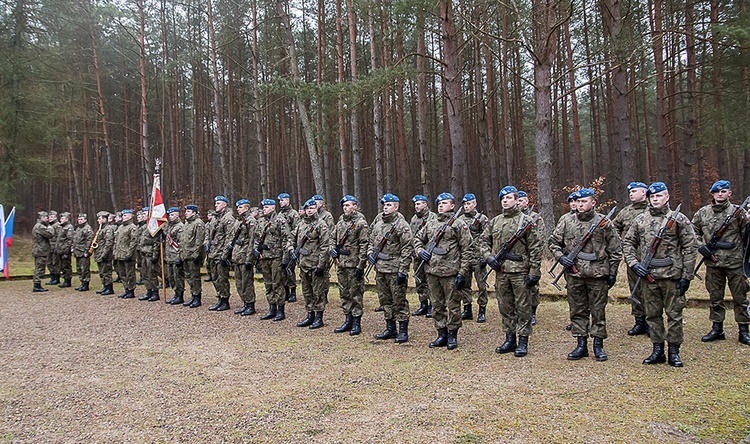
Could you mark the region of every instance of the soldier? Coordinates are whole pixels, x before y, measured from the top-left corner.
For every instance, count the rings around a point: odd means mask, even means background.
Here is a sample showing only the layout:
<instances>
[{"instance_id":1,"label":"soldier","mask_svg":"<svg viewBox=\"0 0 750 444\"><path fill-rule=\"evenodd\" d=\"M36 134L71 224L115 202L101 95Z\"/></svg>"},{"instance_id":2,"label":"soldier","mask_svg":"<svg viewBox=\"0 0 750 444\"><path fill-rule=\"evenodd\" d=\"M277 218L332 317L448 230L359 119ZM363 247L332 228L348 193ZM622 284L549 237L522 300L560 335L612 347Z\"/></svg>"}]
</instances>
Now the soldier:
<instances>
[{"instance_id":1,"label":"soldier","mask_svg":"<svg viewBox=\"0 0 750 444\"><path fill-rule=\"evenodd\" d=\"M608 221L601 227L601 222L605 216L595 211L596 197L593 189L585 188L578 191L578 212L574 218L561 219L549 239L549 247L555 258L565 269L565 277L573 336L577 338L578 345L568 356L568 360L578 360L588 355L587 340L587 328L590 322L590 334L594 339L594 354L597 361L606 361L608 357L603 347L603 340L607 338L606 319L606 306L608 298L608 290L615 284L619 263L622 257L621 241L612 223ZM562 250L572 251L593 225L599 225L575 261L571 261Z\"/></svg>"},{"instance_id":2,"label":"soldier","mask_svg":"<svg viewBox=\"0 0 750 444\"><path fill-rule=\"evenodd\" d=\"M181 256L182 240L182 233L184 225L180 219L180 211L178 207L171 207L167 209L168 223L161 228L165 234L166 243L164 245L164 260L166 264L165 277L174 291L173 298L165 301L166 304L173 305L179 305L184 303L184 263Z\"/></svg>"},{"instance_id":3,"label":"soldier","mask_svg":"<svg viewBox=\"0 0 750 444\"><path fill-rule=\"evenodd\" d=\"M139 245L136 254L136 266L139 277L135 285L144 285L144 273L146 272L147 266L144 262L146 258L141 251L142 243L145 239L143 233L147 230L146 223L149 207L143 207L140 211L135 214L136 221L135 223L138 228L139 238ZM146 300L150 298L151 292L148 290Z\"/></svg>"},{"instance_id":4,"label":"soldier","mask_svg":"<svg viewBox=\"0 0 750 444\"><path fill-rule=\"evenodd\" d=\"M382 197L383 207L382 215L373 225L371 232L367 259L369 264L376 267L376 286L380 304L383 308L386 325L385 331L374 336L379 340L395 339L395 343L403 343L408 341L409 305L406 295L408 273L413 253L413 236L409 225L399 211L399 198L391 193L387 193ZM398 334L396 330L396 320L399 324Z\"/></svg>"},{"instance_id":5,"label":"soldier","mask_svg":"<svg viewBox=\"0 0 750 444\"><path fill-rule=\"evenodd\" d=\"M518 190L513 186L507 186L500 190L499 196L503 212L489 221L481 235L475 241L481 256L495 272L495 289L499 310L502 317L502 328L506 335L504 343L495 349L496 353L503 354L513 352L516 357L524 357L528 352L528 339L532 332L532 313L531 288L538 286L541 274L541 257L543 244L538 235L538 226L534 225L538 219L524 214L519 207ZM531 222L530 230L522 232L505 256L504 260L501 264L495 256L502 249L521 228L525 228Z\"/></svg>"},{"instance_id":6,"label":"soldier","mask_svg":"<svg viewBox=\"0 0 750 444\"><path fill-rule=\"evenodd\" d=\"M536 226L537 233L543 233L547 231L543 219L537 218L538 214L529 207L529 198L527 193L523 190L519 190L518 193L519 206L522 212L528 216L536 220L537 228ZM532 309L531 326L536 325L537 319L536 315L540 301L539 286L536 285L529 288ZM577 203L575 205L577 209Z\"/></svg>"},{"instance_id":7,"label":"soldier","mask_svg":"<svg viewBox=\"0 0 750 444\"><path fill-rule=\"evenodd\" d=\"M49 291L41 286L41 281L50 256L51 249L50 241L54 236L54 230L49 224L49 217L47 212L41 211L38 214L38 219L32 230L32 255L35 261L35 265L33 277L33 292L44 292Z\"/></svg>"},{"instance_id":8,"label":"soldier","mask_svg":"<svg viewBox=\"0 0 750 444\"><path fill-rule=\"evenodd\" d=\"M562 215L558 221L558 226L562 221L564 219L568 219L570 218L575 219L578 211L577 208L578 191L573 191L575 192L570 193L567 199L569 206L569 212ZM536 303L539 304L538 291L538 286L532 294L532 299L536 297L537 298ZM536 324L536 310L533 311L532 318L532 326ZM572 331L572 323L570 323L564 328L568 331ZM539 221L542 223L544 221Z\"/></svg>"},{"instance_id":9,"label":"soldier","mask_svg":"<svg viewBox=\"0 0 750 444\"><path fill-rule=\"evenodd\" d=\"M334 333L342 333L348 331L351 337L361 334L361 317L363 313L364 278L364 269L366 265L369 236L369 226L363 214L358 211L358 200L354 196L346 195L340 200L343 212L338 221L335 231L331 237L331 248L329 253L331 257L337 264L337 278L341 301L341 307L345 317L344 323L335 329Z\"/></svg>"},{"instance_id":10,"label":"soldier","mask_svg":"<svg viewBox=\"0 0 750 444\"><path fill-rule=\"evenodd\" d=\"M213 263L214 271L213 280L213 284L217 294L217 303L209 308L210 311L224 311L230 309L229 301L230 293L229 278L230 262L233 245L231 245L233 230L236 220L233 215L231 210L228 206L228 199L224 196L219 195L214 198L214 202L216 214L216 219L210 243L210 250L208 256L208 261Z\"/></svg>"},{"instance_id":11,"label":"soldier","mask_svg":"<svg viewBox=\"0 0 750 444\"><path fill-rule=\"evenodd\" d=\"M109 213L108 220L112 229L113 243L114 246L114 235L116 231L122 223L122 212L115 211L114 213ZM119 268L116 264L113 258L113 269L115 273L116 277L113 281L113 283L122 283L122 281L119 272Z\"/></svg>"},{"instance_id":12,"label":"soldier","mask_svg":"<svg viewBox=\"0 0 750 444\"><path fill-rule=\"evenodd\" d=\"M105 211L101 211L97 213L97 221L99 225L96 247L94 250L94 260L96 261L103 288L96 291L97 294L104 295L114 295L112 274L113 268L113 252L116 226L113 215ZM110 215L111 217L112 222L110 222Z\"/></svg>"},{"instance_id":13,"label":"soldier","mask_svg":"<svg viewBox=\"0 0 750 444\"><path fill-rule=\"evenodd\" d=\"M81 282L80 286L75 289L78 291L89 291L90 273L90 250L94 236L93 230L87 221L87 214L81 212L77 218L77 226L74 231L73 238L72 253L76 259L76 263L77 273Z\"/></svg>"},{"instance_id":14,"label":"soldier","mask_svg":"<svg viewBox=\"0 0 750 444\"><path fill-rule=\"evenodd\" d=\"M238 220L233 229L232 236L232 261L235 267L235 282L237 291L243 303L242 307L233 312L242 316L249 316L256 313L255 307L256 295L254 286L253 273L255 258L252 254L252 249L255 239L258 222L250 211L250 201L246 199L241 199L236 202Z\"/></svg>"},{"instance_id":15,"label":"soldier","mask_svg":"<svg viewBox=\"0 0 750 444\"><path fill-rule=\"evenodd\" d=\"M55 245L55 251L57 252L59 268L63 281L58 285L61 289L71 287L72 273L72 265L71 261L73 242L73 238L75 229L70 222L70 213L64 212L59 214L59 222L58 232Z\"/></svg>"},{"instance_id":16,"label":"soldier","mask_svg":"<svg viewBox=\"0 0 750 444\"><path fill-rule=\"evenodd\" d=\"M60 285L60 271L59 254L56 249L57 240L60 230L60 224L58 220L58 213L54 210L50 210L48 214L49 225L53 230L53 236L50 240L51 247L47 263L47 268L49 269L50 279L45 285Z\"/></svg>"},{"instance_id":17,"label":"soldier","mask_svg":"<svg viewBox=\"0 0 750 444\"><path fill-rule=\"evenodd\" d=\"M151 234L146 223L149 207L144 207L140 213L139 244L139 248L142 266L141 271L141 278L147 291L146 294L138 298L140 300L154 302L160 300L159 291L159 277L161 270L161 254L160 242L162 237L162 233Z\"/></svg>"},{"instance_id":18,"label":"soldier","mask_svg":"<svg viewBox=\"0 0 750 444\"><path fill-rule=\"evenodd\" d=\"M737 207L729 202L732 195L731 182L724 180L719 180L713 184L709 191L712 196L712 203L701 208L694 215L692 221L696 233L702 243L698 249L706 264L705 285L710 297L711 305L709 319L714 323L711 331L700 339L704 342L726 339L723 327L726 310L724 302L725 288L728 283L734 303L734 316L739 328L738 341L743 344L750 345L750 335L748 331L748 284L742 270L743 252L743 232L747 229L749 213L740 208L737 217L732 217ZM710 240L723 224L729 217L729 223L720 238L711 244Z\"/></svg>"},{"instance_id":19,"label":"soldier","mask_svg":"<svg viewBox=\"0 0 750 444\"><path fill-rule=\"evenodd\" d=\"M631 182L627 187L629 197L631 204L622 209L612 221L621 238L626 234L635 217L648 210L648 203L646 199L646 191L648 187L644 182ZM631 300L631 313L634 317L635 321L634 326L626 333L630 336L645 335L649 332L643 305ZM627 275L630 292L632 292L638 278L632 270L628 268ZM639 286L633 296L638 300L642 300L640 294L643 287Z\"/></svg>"},{"instance_id":20,"label":"soldier","mask_svg":"<svg viewBox=\"0 0 750 444\"><path fill-rule=\"evenodd\" d=\"M136 287L135 268L135 258L139 240L138 229L133 222L133 210L125 208L122 212L122 222L115 232L114 243L114 258L116 267L119 269L119 273L126 291L117 297L127 299L135 298L134 291Z\"/></svg>"},{"instance_id":21,"label":"soldier","mask_svg":"<svg viewBox=\"0 0 750 444\"><path fill-rule=\"evenodd\" d=\"M470 258L471 264L471 268L466 276L466 287L462 290L463 298L464 310L461 316L462 320L473 320L472 303L472 276L474 276L478 284L479 293L477 299L479 310L478 308L477 322L482 323L486 321L486 308L488 301L487 285L481 281L486 271L486 266L478 256L474 258ZM468 193L463 197L462 202L464 211L461 215L461 218L469 228L473 239L477 239L483 231L488 221L488 217L476 210L477 204L476 197L473 193ZM473 251L478 254L476 247Z\"/></svg>"},{"instance_id":22,"label":"soldier","mask_svg":"<svg viewBox=\"0 0 750 444\"><path fill-rule=\"evenodd\" d=\"M287 193L280 193L277 197L279 205L279 215L284 217L287 223L287 228L291 234L300 222L300 214L290 206L290 195ZM290 265L290 271L284 274L285 280L284 284L285 292L285 297L287 302L297 302L296 291L296 275L294 269L296 263L292 262Z\"/></svg>"},{"instance_id":23,"label":"soldier","mask_svg":"<svg viewBox=\"0 0 750 444\"><path fill-rule=\"evenodd\" d=\"M257 235L254 245L253 254L259 262L264 282L266 296L269 306L268 312L259 319L264 320L272 319L277 322L285 319L285 305L286 299L282 289L285 271L282 267L282 258L289 234L285 219L276 213L276 202L272 199L263 199L261 203L263 207L259 220Z\"/></svg>"},{"instance_id":24,"label":"soldier","mask_svg":"<svg viewBox=\"0 0 750 444\"><path fill-rule=\"evenodd\" d=\"M680 346L683 341L683 310L686 305L685 293L689 287L694 271L696 257L697 243L693 226L684 214L671 212L668 204L670 197L666 185L662 182L654 182L647 190L649 205L648 211L636 216L623 240L624 254L627 264L641 279L641 284L644 288L641 294L653 348L652 354L643 361L644 364L664 363L666 359L664 353L664 339L668 340L668 358L670 366L683 367L679 354ZM655 253L649 269L640 264L641 259L662 227L666 227L661 241ZM668 325L665 332L663 313L667 316ZM675 221L670 228L667 223L671 215ZM647 280L649 275L654 282Z\"/></svg>"},{"instance_id":25,"label":"soldier","mask_svg":"<svg viewBox=\"0 0 750 444\"><path fill-rule=\"evenodd\" d=\"M316 194L312 197L316 202L318 212L321 219L326 222L330 231L334 231L336 222L331 213L327 210L324 199L321 195Z\"/></svg>"},{"instance_id":26,"label":"soldier","mask_svg":"<svg viewBox=\"0 0 750 444\"><path fill-rule=\"evenodd\" d=\"M441 193L436 198L437 218L427 222L414 236L413 241L414 247L420 260L425 262L424 268L429 287L429 292L433 309L433 321L439 337L428 344L430 348L447 346L448 351L457 348L457 334L462 324L461 303L464 296L462 292L467 283L466 276L470 273L471 261L477 257L472 248L472 237L468 225L459 218L455 218L455 197L449 193ZM431 252L426 249L428 244L439 240Z\"/></svg>"},{"instance_id":27,"label":"soldier","mask_svg":"<svg viewBox=\"0 0 750 444\"><path fill-rule=\"evenodd\" d=\"M437 215L428 208L428 200L426 196L417 193L412 199L415 212L410 221L410 230L415 234L425 226L429 221L437 219ZM420 303L420 307L416 311L411 314L414 316L421 316L432 317L432 311L430 303L429 286L425 274L424 267L419 271L419 275L415 274L416 289ZM415 273L419 262L415 259L414 265Z\"/></svg>"},{"instance_id":28,"label":"soldier","mask_svg":"<svg viewBox=\"0 0 750 444\"><path fill-rule=\"evenodd\" d=\"M201 307L202 290L202 285L200 273L200 269L203 262L205 251L205 226L202 220L198 216L198 206L193 204L189 204L185 206L185 221L183 227L180 245L180 258L183 264L184 277L190 287L192 299L186 301L181 305L193 308Z\"/></svg>"},{"instance_id":29,"label":"soldier","mask_svg":"<svg viewBox=\"0 0 750 444\"><path fill-rule=\"evenodd\" d=\"M204 232L205 236L205 242L204 240L206 261L207 277L203 282L212 282L215 271L215 263L207 258L209 257L211 251L211 247L210 243L215 233L216 221L216 210L209 210L207 214L207 221Z\"/></svg>"}]
</instances>

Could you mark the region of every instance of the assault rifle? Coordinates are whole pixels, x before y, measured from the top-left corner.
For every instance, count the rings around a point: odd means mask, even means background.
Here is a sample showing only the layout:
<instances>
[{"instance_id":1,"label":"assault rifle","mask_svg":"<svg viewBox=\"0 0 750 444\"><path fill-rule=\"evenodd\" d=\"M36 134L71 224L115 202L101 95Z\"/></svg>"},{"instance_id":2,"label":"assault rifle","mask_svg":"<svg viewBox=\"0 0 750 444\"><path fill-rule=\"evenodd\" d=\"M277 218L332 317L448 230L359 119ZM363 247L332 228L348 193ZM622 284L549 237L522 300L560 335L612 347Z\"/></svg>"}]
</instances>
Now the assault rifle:
<instances>
[{"instance_id":1,"label":"assault rifle","mask_svg":"<svg viewBox=\"0 0 750 444\"><path fill-rule=\"evenodd\" d=\"M344 233L334 248L339 255L340 255L351 231L355 228L361 217L357 217L352 223L352 224L348 226ZM327 271L330 271L335 261L338 265L338 259L331 258L327 266Z\"/></svg>"},{"instance_id":2,"label":"assault rifle","mask_svg":"<svg viewBox=\"0 0 750 444\"><path fill-rule=\"evenodd\" d=\"M741 214L742 210L745 209L750 201L750 197L749 195L740 206L736 206L735 210L725 218L722 224L713 234L705 246L710 254L708 258L711 262L718 262L714 252L716 248L722 249L725 243L721 243L721 238L730 225L733 219L738 218ZM694 272L695 277L702 281L702 277L697 273L701 266L707 259L706 255L702 254L702 258L697 265Z\"/></svg>"},{"instance_id":3,"label":"assault rifle","mask_svg":"<svg viewBox=\"0 0 750 444\"><path fill-rule=\"evenodd\" d=\"M661 242L666 231L672 228L675 222L677 214L679 214L681 207L680 203L673 212L671 212L663 225L652 240L642 259L639 264L650 273L650 269L654 260L654 256ZM640 275L637 279L635 284L628 299L640 305L642 302L635 298L634 296L642 278ZM645 278L651 283L655 282L654 278L649 274L646 274Z\"/></svg>"},{"instance_id":4,"label":"assault rifle","mask_svg":"<svg viewBox=\"0 0 750 444\"><path fill-rule=\"evenodd\" d=\"M374 266L381 257L382 251L386 245L389 239L395 230L396 226L395 220L391 227L386 233L371 254L373 255L375 259L374 263L369 264L366 270L364 275L366 280Z\"/></svg>"},{"instance_id":5,"label":"assault rifle","mask_svg":"<svg viewBox=\"0 0 750 444\"><path fill-rule=\"evenodd\" d=\"M258 259L262 259L262 251L268 247L265 244L265 240L267 236L268 232L268 230L272 224L272 220L269 220L267 224L265 225L262 233L260 238L259 238L257 250L261 253L258 258Z\"/></svg>"},{"instance_id":6,"label":"assault rifle","mask_svg":"<svg viewBox=\"0 0 750 444\"><path fill-rule=\"evenodd\" d=\"M300 254L302 253L304 245L305 245L313 231L317 226L318 223L316 222L309 227L300 240L296 248L292 250L290 256L299 266L300 260ZM287 274L291 275L294 273L291 268L292 267L287 266L286 269Z\"/></svg>"},{"instance_id":7,"label":"assault rifle","mask_svg":"<svg viewBox=\"0 0 750 444\"><path fill-rule=\"evenodd\" d=\"M498 252L494 257L499 266L499 270L503 272L503 263L507 260L519 260L518 257L510 252L514 246L524 233L529 232L533 226L536 226L536 224L542 215L538 215L534 218L529 218L527 223L523 224L525 217L520 217L517 231L504 243ZM482 278L482 282L486 285L487 278L494 269L490 268L485 273Z\"/></svg>"},{"instance_id":8,"label":"assault rifle","mask_svg":"<svg viewBox=\"0 0 750 444\"><path fill-rule=\"evenodd\" d=\"M229 247L225 259L226 261L231 262L232 251L243 229L247 224L247 219L243 218L240 222L240 224L235 230L233 238L229 245ZM170 239L168 236L168 241Z\"/></svg>"},{"instance_id":9,"label":"assault rifle","mask_svg":"<svg viewBox=\"0 0 750 444\"><path fill-rule=\"evenodd\" d=\"M451 227L463 211L463 207L459 207L458 211L456 211L452 217L444 224L440 228L435 236L430 242L425 249L429 254L431 256L433 252L438 245L448 228ZM421 279L419 278L419 274L422 269L427 261L423 259L415 270L414 273L415 282L420 285Z\"/></svg>"},{"instance_id":10,"label":"assault rifle","mask_svg":"<svg viewBox=\"0 0 750 444\"><path fill-rule=\"evenodd\" d=\"M584 248L590 240L597 229L602 228L609 222L617 207L616 206L611 209L607 215L597 222L592 223L589 229L570 252L565 257L574 264L570 267L571 273L577 273L578 269L575 262ZM557 260L548 273L555 278L551 284L561 291L562 289L558 282L565 272L567 268L566 266L557 276L553 273L558 263Z\"/></svg>"}]
</instances>

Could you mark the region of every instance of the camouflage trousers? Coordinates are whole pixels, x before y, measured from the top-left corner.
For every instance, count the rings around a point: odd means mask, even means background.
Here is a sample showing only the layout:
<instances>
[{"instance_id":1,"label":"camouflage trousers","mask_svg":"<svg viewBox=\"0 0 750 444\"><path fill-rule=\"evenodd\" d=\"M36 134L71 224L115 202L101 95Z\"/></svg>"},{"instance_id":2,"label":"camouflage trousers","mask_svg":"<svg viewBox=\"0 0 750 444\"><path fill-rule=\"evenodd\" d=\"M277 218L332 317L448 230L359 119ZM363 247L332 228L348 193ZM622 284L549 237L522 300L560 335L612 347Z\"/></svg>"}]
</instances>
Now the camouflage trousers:
<instances>
[{"instance_id":1,"label":"camouflage trousers","mask_svg":"<svg viewBox=\"0 0 750 444\"><path fill-rule=\"evenodd\" d=\"M173 263L165 263L165 277L168 281L175 294L183 294L185 289L184 282L184 266L182 263L178 266L177 264Z\"/></svg>"},{"instance_id":2,"label":"camouflage trousers","mask_svg":"<svg viewBox=\"0 0 750 444\"><path fill-rule=\"evenodd\" d=\"M237 264L235 267L235 271L234 275L235 279L235 285L240 298L245 304L254 303L256 302L256 294L254 284L254 266L251 265L250 270L247 270L245 264Z\"/></svg>"},{"instance_id":3,"label":"camouflage trousers","mask_svg":"<svg viewBox=\"0 0 750 444\"><path fill-rule=\"evenodd\" d=\"M636 317L645 316L645 312L643 306L643 304L639 304L631 300L631 314ZM628 266L627 273L627 277L630 291L632 292L634 286L637 281L638 277ZM642 301L642 292L643 286L640 285L633 296L636 300Z\"/></svg>"},{"instance_id":4,"label":"camouflage trousers","mask_svg":"<svg viewBox=\"0 0 750 444\"><path fill-rule=\"evenodd\" d=\"M577 337L587 337L587 328L590 324L590 336L603 339L607 339L606 320L606 307L608 300L608 291L607 278L578 278L566 273L567 293L569 308L569 314L572 325L572 336Z\"/></svg>"},{"instance_id":5,"label":"camouflage trousers","mask_svg":"<svg viewBox=\"0 0 750 444\"><path fill-rule=\"evenodd\" d=\"M202 260L198 260L198 264L192 259L188 259L183 262L183 271L185 280L190 287L191 295L196 296L201 294L202 290L202 283L201 279L200 270Z\"/></svg>"},{"instance_id":6,"label":"camouflage trousers","mask_svg":"<svg viewBox=\"0 0 750 444\"><path fill-rule=\"evenodd\" d=\"M384 316L386 320L404 321L408 321L410 316L409 305L406 295L406 284L402 285L397 285L397 273L385 273L377 272L376 277L376 288L378 295L380 305L384 310Z\"/></svg>"},{"instance_id":7,"label":"camouflage trousers","mask_svg":"<svg viewBox=\"0 0 750 444\"><path fill-rule=\"evenodd\" d=\"M278 306L284 306L286 301L283 284L286 272L281 267L281 258L264 258L259 261L264 282L266 298L269 304L275 304Z\"/></svg>"},{"instance_id":8,"label":"camouflage trousers","mask_svg":"<svg viewBox=\"0 0 750 444\"><path fill-rule=\"evenodd\" d=\"M127 261L119 260L115 260L115 266L120 277L123 283L125 290L134 290L136 286L136 278L135 261L133 260Z\"/></svg>"},{"instance_id":9,"label":"camouflage trousers","mask_svg":"<svg viewBox=\"0 0 750 444\"><path fill-rule=\"evenodd\" d=\"M424 269L424 267L417 273L416 271L419 266L420 261L416 261L413 263L414 273L414 277L416 285L416 289L420 303L430 300L429 287Z\"/></svg>"},{"instance_id":10,"label":"camouflage trousers","mask_svg":"<svg viewBox=\"0 0 750 444\"><path fill-rule=\"evenodd\" d=\"M470 267L468 275L466 277L466 286L462 292L463 303L469 305L472 303L473 297L472 283L475 278L479 289L478 290L477 302L479 306L486 306L488 302L488 298L487 285L482 280L486 271L486 267L481 267L478 263Z\"/></svg>"},{"instance_id":11,"label":"camouflage trousers","mask_svg":"<svg viewBox=\"0 0 750 444\"><path fill-rule=\"evenodd\" d=\"M446 277L438 276L431 274L427 274L427 280L429 287L432 310L433 321L436 329L446 328L451 331L456 331L462 326L461 313L461 303L463 295L461 291L455 288L455 275Z\"/></svg>"},{"instance_id":12,"label":"camouflage trousers","mask_svg":"<svg viewBox=\"0 0 750 444\"><path fill-rule=\"evenodd\" d=\"M218 297L228 299L230 296L229 274L230 268L228 264L226 266L222 264L220 259L211 259L210 262L213 262L214 270L213 281L212 281Z\"/></svg>"},{"instance_id":13,"label":"camouflage trousers","mask_svg":"<svg viewBox=\"0 0 750 444\"><path fill-rule=\"evenodd\" d=\"M364 279L356 279L355 274L356 268L338 268L337 275L338 284L341 302L341 307L344 314L350 314L356 317L362 316L363 312Z\"/></svg>"},{"instance_id":14,"label":"camouflage trousers","mask_svg":"<svg viewBox=\"0 0 750 444\"><path fill-rule=\"evenodd\" d=\"M206 261L206 266L208 275L212 280L216 274L216 261L212 258L208 258Z\"/></svg>"},{"instance_id":15,"label":"camouflage trousers","mask_svg":"<svg viewBox=\"0 0 750 444\"><path fill-rule=\"evenodd\" d=\"M68 254L62 255L63 254L58 255L59 272L64 280L68 280L72 279L72 263L71 256L72 256L69 252Z\"/></svg>"},{"instance_id":16,"label":"camouflage trousers","mask_svg":"<svg viewBox=\"0 0 750 444\"><path fill-rule=\"evenodd\" d=\"M328 302L327 297L327 288L329 284L330 275L326 272L321 276L316 276L313 269L306 270L300 267L300 278L302 291L305 301L305 308L307 312L313 312L324 311Z\"/></svg>"},{"instance_id":17,"label":"camouflage trousers","mask_svg":"<svg viewBox=\"0 0 750 444\"><path fill-rule=\"evenodd\" d=\"M498 303L499 311L502 317L502 324L503 332L507 334L517 334L521 336L530 336L532 332L531 321L532 312L531 289L526 288L524 281L527 273L514 273L496 272L495 291Z\"/></svg>"},{"instance_id":18,"label":"camouflage trousers","mask_svg":"<svg viewBox=\"0 0 750 444\"><path fill-rule=\"evenodd\" d=\"M56 252L52 251L47 258L46 265L51 275L52 274L60 274L60 269L59 256Z\"/></svg>"},{"instance_id":19,"label":"camouflage trousers","mask_svg":"<svg viewBox=\"0 0 750 444\"><path fill-rule=\"evenodd\" d=\"M731 269L706 266L705 285L710 297L710 315L709 319L713 322L724 322L726 314L726 309L724 301L725 289L727 283L733 299L735 321L739 324L748 324L750 320L748 316L748 300L747 295L749 288L748 282L744 275L741 267Z\"/></svg>"},{"instance_id":20,"label":"camouflage trousers","mask_svg":"<svg viewBox=\"0 0 750 444\"><path fill-rule=\"evenodd\" d=\"M284 287L290 289L296 289L297 283L297 279L295 269L296 262L290 262L289 267L291 273L287 272L284 273Z\"/></svg>"},{"instance_id":21,"label":"camouflage trousers","mask_svg":"<svg viewBox=\"0 0 750 444\"><path fill-rule=\"evenodd\" d=\"M146 289L152 291L158 289L159 281L159 277L161 273L161 269L159 257L158 255L153 258L151 257L147 257L142 254L142 261L141 278ZM155 257L156 263L152 262Z\"/></svg>"},{"instance_id":22,"label":"camouflage trousers","mask_svg":"<svg viewBox=\"0 0 750 444\"><path fill-rule=\"evenodd\" d=\"M665 279L659 279L652 283L642 280L643 290L641 294L647 321L650 329L650 338L652 343L662 343L666 340L670 343L681 344L683 340L683 310L686 305L686 299L684 295L680 295L676 288L677 280ZM667 318L667 327L665 332L663 313Z\"/></svg>"},{"instance_id":23,"label":"camouflage trousers","mask_svg":"<svg viewBox=\"0 0 750 444\"><path fill-rule=\"evenodd\" d=\"M113 280L112 277L113 268L112 261L106 261L102 262L96 262L99 270L99 276L103 286L111 285Z\"/></svg>"},{"instance_id":24,"label":"camouflage trousers","mask_svg":"<svg viewBox=\"0 0 750 444\"><path fill-rule=\"evenodd\" d=\"M81 282L90 282L91 275L90 268L91 258L87 256L83 256L79 257L76 257L76 264L77 274Z\"/></svg>"},{"instance_id":25,"label":"camouflage trousers","mask_svg":"<svg viewBox=\"0 0 750 444\"><path fill-rule=\"evenodd\" d=\"M33 284L40 284L45 273L45 269L47 268L48 258L46 255L41 257L34 257L35 264L33 276Z\"/></svg>"}]
</instances>

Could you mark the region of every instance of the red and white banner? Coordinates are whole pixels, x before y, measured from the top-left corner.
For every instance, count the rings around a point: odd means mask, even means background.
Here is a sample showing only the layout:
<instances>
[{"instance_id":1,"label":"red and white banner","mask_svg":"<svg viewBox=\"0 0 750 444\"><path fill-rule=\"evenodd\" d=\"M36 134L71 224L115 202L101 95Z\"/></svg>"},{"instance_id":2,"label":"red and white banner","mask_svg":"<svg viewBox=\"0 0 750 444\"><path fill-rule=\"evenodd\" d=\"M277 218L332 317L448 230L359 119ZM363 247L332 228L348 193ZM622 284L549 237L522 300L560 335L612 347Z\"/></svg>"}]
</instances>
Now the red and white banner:
<instances>
[{"instance_id":1,"label":"red and white banner","mask_svg":"<svg viewBox=\"0 0 750 444\"><path fill-rule=\"evenodd\" d=\"M154 175L153 185L147 222L147 228L152 237L162 228L162 226L167 222L166 213L166 209L162 199L160 188L160 176L158 173Z\"/></svg>"}]
</instances>

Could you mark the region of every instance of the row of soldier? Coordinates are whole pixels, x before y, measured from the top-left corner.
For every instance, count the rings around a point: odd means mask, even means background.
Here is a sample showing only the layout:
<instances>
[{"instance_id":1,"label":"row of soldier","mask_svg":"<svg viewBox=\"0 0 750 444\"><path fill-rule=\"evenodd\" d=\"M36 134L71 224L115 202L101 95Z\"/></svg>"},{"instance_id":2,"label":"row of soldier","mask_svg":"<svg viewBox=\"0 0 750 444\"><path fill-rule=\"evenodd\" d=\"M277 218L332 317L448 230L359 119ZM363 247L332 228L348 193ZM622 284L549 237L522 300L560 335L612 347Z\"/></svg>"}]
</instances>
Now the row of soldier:
<instances>
[{"instance_id":1,"label":"row of soldier","mask_svg":"<svg viewBox=\"0 0 750 444\"><path fill-rule=\"evenodd\" d=\"M225 196L216 196L206 224L199 218L197 205L186 205L184 223L177 207L167 209L168 221L158 236L152 236L145 225L147 208L137 214L138 225L133 223L133 210L123 210L121 214L97 213L99 229L95 234L82 213L74 230L64 212L58 224L42 211L34 231L34 291L42 291L41 276L49 265L53 285L62 272L62 287L71 286L70 258L75 255L81 283L77 290L89 290L89 257L96 259L103 287L97 294L113 295L112 263L126 288L120 298L135 298L135 265L138 261L147 293L138 299L157 302L163 248L164 272L175 293L168 304L201 307L202 285L200 270L204 260L218 300L209 310L228 311L230 294L229 275L233 269L237 291L244 304L235 313L244 316L255 315L254 269L262 272L269 311L259 319L284 320L286 302L296 301L296 265L308 314L297 326L320 329L328 301L329 271L336 264L344 323L333 331L360 335L365 280L372 268L376 271L375 282L386 329L375 338L407 342L410 315L432 317L438 335L428 346L456 349L462 320L472 319L472 277L479 288L477 322L486 322L487 276L495 270L495 291L506 337L495 352L526 356L538 305L544 230L541 218L530 208L527 193L507 185L499 193L503 213L491 219L476 210L476 196L467 193L459 203L449 192L435 198L437 213L430 211L426 195L413 196L414 214L409 224L400 211L400 198L390 193L381 198L382 210L370 225L358 208L357 197L346 195L340 201L343 213L337 223L318 194L305 202L299 212L291 208L289 194L281 193L276 200L265 198L257 209L246 199L236 201L236 219ZM702 341L724 339L724 286L729 283L741 343L749 345L747 304L748 284L742 270L744 244L742 238L749 216L744 209L730 204L731 183L719 180L711 187L712 203L700 209L691 220L669 206L669 193L664 183L631 183L628 188L631 203L613 219L597 212L595 190L584 188L568 196L571 211L561 217L546 243L566 279L572 335L578 343L567 359L577 360L588 356L588 338L592 337L595 360L608 360L602 341L607 338L606 309L609 289L615 284L621 259L627 262L635 322L628 335L648 334L654 347L645 364L666 362L664 342L668 342L669 365L681 367L682 311L686 304L685 294L693 277L697 253L702 255L706 264L706 286L710 295L712 328ZM411 314L406 296L407 277L412 270L421 306ZM648 265L642 259L659 238ZM186 280L191 292L190 301L183 297Z\"/></svg>"}]
</instances>

